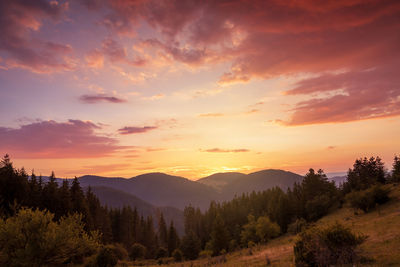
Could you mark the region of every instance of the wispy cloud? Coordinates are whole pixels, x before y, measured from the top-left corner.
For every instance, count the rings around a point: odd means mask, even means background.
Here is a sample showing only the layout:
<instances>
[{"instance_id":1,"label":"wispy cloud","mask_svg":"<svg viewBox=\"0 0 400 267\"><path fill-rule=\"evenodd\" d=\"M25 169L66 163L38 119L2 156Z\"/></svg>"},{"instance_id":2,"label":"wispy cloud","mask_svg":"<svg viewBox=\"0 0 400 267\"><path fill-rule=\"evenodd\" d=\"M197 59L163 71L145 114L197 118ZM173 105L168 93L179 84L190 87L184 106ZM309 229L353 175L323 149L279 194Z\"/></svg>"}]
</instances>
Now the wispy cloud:
<instances>
[{"instance_id":1,"label":"wispy cloud","mask_svg":"<svg viewBox=\"0 0 400 267\"><path fill-rule=\"evenodd\" d=\"M98 94L94 95L83 95L79 97L80 101L84 102L85 103L91 104L103 102L116 103L121 103L128 102L124 99L122 99L114 96L110 96L103 94Z\"/></svg>"},{"instance_id":2,"label":"wispy cloud","mask_svg":"<svg viewBox=\"0 0 400 267\"><path fill-rule=\"evenodd\" d=\"M200 114L197 116L202 117L221 117L225 115L222 113L202 113L204 114Z\"/></svg>"},{"instance_id":3,"label":"wispy cloud","mask_svg":"<svg viewBox=\"0 0 400 267\"><path fill-rule=\"evenodd\" d=\"M206 150L201 149L199 150L203 152L218 153L237 153L246 152L250 152L250 150L248 149L242 149L244 148L238 149L225 149L217 148L214 148L210 149L204 149Z\"/></svg>"},{"instance_id":4,"label":"wispy cloud","mask_svg":"<svg viewBox=\"0 0 400 267\"><path fill-rule=\"evenodd\" d=\"M129 126L118 129L118 132L123 135L133 134L144 133L154 130L158 128L157 126L145 126L141 127L131 126L128 127Z\"/></svg>"}]
</instances>

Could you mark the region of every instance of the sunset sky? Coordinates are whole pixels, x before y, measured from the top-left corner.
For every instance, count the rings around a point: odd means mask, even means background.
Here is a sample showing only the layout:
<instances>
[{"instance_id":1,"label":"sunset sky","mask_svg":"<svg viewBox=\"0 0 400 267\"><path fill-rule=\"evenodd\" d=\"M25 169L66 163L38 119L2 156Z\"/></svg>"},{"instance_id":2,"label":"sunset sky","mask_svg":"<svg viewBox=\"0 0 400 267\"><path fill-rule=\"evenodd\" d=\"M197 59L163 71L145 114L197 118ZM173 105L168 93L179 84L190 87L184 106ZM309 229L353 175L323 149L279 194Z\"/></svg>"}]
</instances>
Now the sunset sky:
<instances>
[{"instance_id":1,"label":"sunset sky","mask_svg":"<svg viewBox=\"0 0 400 267\"><path fill-rule=\"evenodd\" d=\"M237 171L247 173L268 168L278 168L304 174L311 167L329 172L346 171L358 157L380 155L389 168L395 154L400 152L400 1L357 0L261 1L228 0L224 1L96 0L46 1L0 0L0 154L9 153L16 168L35 169L36 174L49 175L53 169L58 177L70 177L91 174L128 177L155 171L196 179L216 172Z\"/></svg>"}]
</instances>

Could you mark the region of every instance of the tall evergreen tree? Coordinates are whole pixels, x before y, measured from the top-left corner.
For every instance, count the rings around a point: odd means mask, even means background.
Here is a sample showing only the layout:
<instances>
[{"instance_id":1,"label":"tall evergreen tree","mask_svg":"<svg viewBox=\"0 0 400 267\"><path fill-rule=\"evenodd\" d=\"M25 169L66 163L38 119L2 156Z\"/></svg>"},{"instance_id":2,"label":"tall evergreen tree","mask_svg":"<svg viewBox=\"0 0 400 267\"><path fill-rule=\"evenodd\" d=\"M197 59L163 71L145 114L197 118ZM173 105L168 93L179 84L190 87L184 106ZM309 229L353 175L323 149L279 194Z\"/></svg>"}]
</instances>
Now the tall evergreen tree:
<instances>
[{"instance_id":1,"label":"tall evergreen tree","mask_svg":"<svg viewBox=\"0 0 400 267\"><path fill-rule=\"evenodd\" d=\"M165 222L163 214L161 213L159 220L158 227L158 235L159 245L162 247L167 248L168 246L168 232L166 222Z\"/></svg>"},{"instance_id":2,"label":"tall evergreen tree","mask_svg":"<svg viewBox=\"0 0 400 267\"><path fill-rule=\"evenodd\" d=\"M179 237L174 226L172 220L168 231L168 240L167 244L168 252L169 256L172 256L173 251L178 248L179 248L180 242Z\"/></svg>"}]
</instances>

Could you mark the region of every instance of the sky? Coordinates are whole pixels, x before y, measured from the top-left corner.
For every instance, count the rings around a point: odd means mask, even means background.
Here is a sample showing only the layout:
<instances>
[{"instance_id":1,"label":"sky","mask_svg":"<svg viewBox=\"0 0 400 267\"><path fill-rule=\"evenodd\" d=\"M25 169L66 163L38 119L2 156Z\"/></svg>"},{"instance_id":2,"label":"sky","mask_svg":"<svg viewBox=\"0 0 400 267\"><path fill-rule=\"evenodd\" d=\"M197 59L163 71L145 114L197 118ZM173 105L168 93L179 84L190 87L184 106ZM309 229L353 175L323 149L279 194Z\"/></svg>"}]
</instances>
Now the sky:
<instances>
[{"instance_id":1,"label":"sky","mask_svg":"<svg viewBox=\"0 0 400 267\"><path fill-rule=\"evenodd\" d=\"M177 0L80 0L70 1L24 0L6 1L0 0L0 154L9 154L16 167L34 170L36 174L49 175L53 169L57 177L72 177L87 174L128 177L150 172L163 172L195 179L219 172L237 171L247 173L269 168L282 169L304 174L311 168L332 172L346 171L358 157L381 156L389 169L395 154L400 152L400 2L395 0L306 0L302 1L256 0L183 1Z\"/></svg>"}]
</instances>

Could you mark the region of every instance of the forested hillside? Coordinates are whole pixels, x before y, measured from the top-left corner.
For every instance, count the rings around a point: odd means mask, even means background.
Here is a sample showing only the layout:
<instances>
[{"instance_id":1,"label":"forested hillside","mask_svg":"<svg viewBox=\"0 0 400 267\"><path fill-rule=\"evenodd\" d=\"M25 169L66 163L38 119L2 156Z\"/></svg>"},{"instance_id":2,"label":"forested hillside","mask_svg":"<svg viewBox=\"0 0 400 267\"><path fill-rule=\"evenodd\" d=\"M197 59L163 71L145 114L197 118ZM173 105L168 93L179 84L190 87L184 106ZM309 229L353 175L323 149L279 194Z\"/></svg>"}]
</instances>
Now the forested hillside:
<instances>
[{"instance_id":1,"label":"forested hillside","mask_svg":"<svg viewBox=\"0 0 400 267\"><path fill-rule=\"evenodd\" d=\"M390 200L390 188L384 184L400 182L400 159L395 157L392 170L387 172L380 158L362 158L355 161L353 168L348 170L346 181L338 188L333 181L329 181L323 171L310 169L300 182L285 190L277 186L264 191L240 195L229 201L211 203L207 210L203 211L190 205L184 208L184 233L180 238L173 223L167 223L165 217L161 212L145 217L139 214L135 207L110 208L102 205L90 186L85 192L76 177L70 185L66 180L59 186L53 172L47 183L34 174L28 175L24 169L18 170L14 168L9 157L5 155L0 164L0 211L2 219L0 226L0 243L1 255L0 260L2 265L21 266L21 261L26 263L38 258L37 266L56 264L83 264L87 266L100 266L104 262L108 262L111 267L119 262L127 262L128 258L139 264L153 264L156 258L159 263L217 256L245 248L251 249L258 244L265 244L287 233L299 233L300 239L293 245L296 266L358 263L363 259L359 257L357 247L365 241L365 236L352 233L349 229L340 224L322 228L312 228L313 223L323 217L342 208L344 204L354 209L355 213L369 213ZM127 197L127 204L147 205L137 199ZM112 195L108 188L94 188L101 194ZM50 257L48 253L57 253L56 248L60 249L60 258ZM65 249L61 250L56 244L66 243ZM336 236L347 236L337 241ZM68 232L62 229L77 229ZM28 247L39 248L31 251ZM336 246L331 248L329 241ZM151 211L150 204L147 211Z\"/></svg>"}]
</instances>

